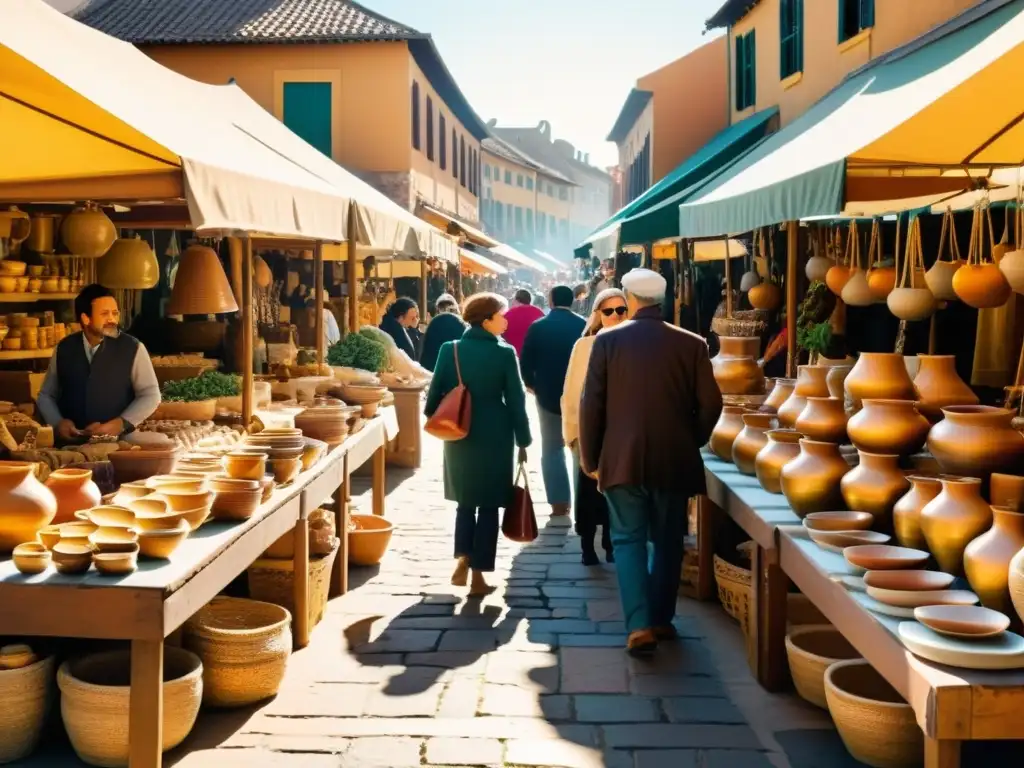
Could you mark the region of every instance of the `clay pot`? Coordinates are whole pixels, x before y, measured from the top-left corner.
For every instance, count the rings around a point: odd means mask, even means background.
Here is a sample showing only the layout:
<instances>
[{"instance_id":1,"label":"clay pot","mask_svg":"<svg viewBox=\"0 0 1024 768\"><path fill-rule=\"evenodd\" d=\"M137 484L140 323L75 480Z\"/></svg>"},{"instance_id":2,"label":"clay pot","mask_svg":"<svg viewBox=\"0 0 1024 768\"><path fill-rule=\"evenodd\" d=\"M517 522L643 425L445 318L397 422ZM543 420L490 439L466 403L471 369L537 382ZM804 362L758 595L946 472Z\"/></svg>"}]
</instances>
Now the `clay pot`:
<instances>
[{"instance_id":1,"label":"clay pot","mask_svg":"<svg viewBox=\"0 0 1024 768\"><path fill-rule=\"evenodd\" d=\"M845 380L853 369L853 365L837 365L829 367L826 379L826 383L830 396L837 398L843 401L845 397Z\"/></svg>"},{"instance_id":2,"label":"clay pot","mask_svg":"<svg viewBox=\"0 0 1024 768\"><path fill-rule=\"evenodd\" d=\"M1002 307L1008 301L1012 292L1010 284L996 263L984 263L982 264L966 264L957 270L952 280L952 287L957 297L966 304L977 309Z\"/></svg>"},{"instance_id":3,"label":"clay pot","mask_svg":"<svg viewBox=\"0 0 1024 768\"><path fill-rule=\"evenodd\" d=\"M886 299L886 303L891 313L899 319L907 321L918 321L931 317L937 306L936 299L929 289L924 287L901 287L893 290Z\"/></svg>"},{"instance_id":4,"label":"clay pot","mask_svg":"<svg viewBox=\"0 0 1024 768\"><path fill-rule=\"evenodd\" d=\"M993 516L990 506L981 496L981 481L971 477L953 478L942 477L941 481L942 491L922 509L920 516L921 528L930 551L943 571L955 575L962 575L964 550L970 542L987 530L992 523Z\"/></svg>"},{"instance_id":5,"label":"clay pot","mask_svg":"<svg viewBox=\"0 0 1024 768\"><path fill-rule=\"evenodd\" d=\"M958 375L955 365L955 355L918 355L919 369L913 381L917 394L919 412L931 421L936 422L942 418L941 408L954 405L976 405L980 400L973 391Z\"/></svg>"},{"instance_id":6,"label":"clay pot","mask_svg":"<svg viewBox=\"0 0 1024 768\"><path fill-rule=\"evenodd\" d=\"M60 230L61 238L70 254L83 258L99 258L109 250L117 238L117 231L112 221L97 205L90 203L83 207L77 208L63 219Z\"/></svg>"},{"instance_id":7,"label":"clay pot","mask_svg":"<svg viewBox=\"0 0 1024 768\"><path fill-rule=\"evenodd\" d=\"M773 380L773 384L764 403L760 406L759 411L775 414L778 410L792 394L796 383L796 379L786 379L781 378Z\"/></svg>"},{"instance_id":8,"label":"clay pot","mask_svg":"<svg viewBox=\"0 0 1024 768\"><path fill-rule=\"evenodd\" d=\"M956 272L967 263L961 260L951 262L945 261L936 261L926 273L925 277L926 285L938 301L950 301L959 300L953 288L953 280Z\"/></svg>"},{"instance_id":9,"label":"clay pot","mask_svg":"<svg viewBox=\"0 0 1024 768\"><path fill-rule=\"evenodd\" d=\"M92 470L68 468L53 471L46 480L46 485L57 499L57 511L53 523L57 524L74 521L74 512L98 506L101 502L101 494L98 487L92 480Z\"/></svg>"},{"instance_id":10,"label":"clay pot","mask_svg":"<svg viewBox=\"0 0 1024 768\"><path fill-rule=\"evenodd\" d=\"M97 264L97 279L104 286L111 289L119 289L142 290L152 288L159 282L160 270L155 253L146 241L137 236L133 238L121 238L115 241L103 258Z\"/></svg>"},{"instance_id":11,"label":"clay pot","mask_svg":"<svg viewBox=\"0 0 1024 768\"><path fill-rule=\"evenodd\" d=\"M916 398L916 391L909 375L902 355L895 353L862 353L845 381L845 391L847 399L857 411L864 399L894 399L911 400Z\"/></svg>"},{"instance_id":12,"label":"clay pot","mask_svg":"<svg viewBox=\"0 0 1024 768\"><path fill-rule=\"evenodd\" d=\"M860 268L856 268L852 273L842 289L841 296L843 302L850 306L856 306L860 307L869 306L875 302L875 298L870 289L868 282L866 273Z\"/></svg>"},{"instance_id":13,"label":"clay pot","mask_svg":"<svg viewBox=\"0 0 1024 768\"><path fill-rule=\"evenodd\" d=\"M892 529L892 514L894 506L906 493L910 488L911 484L899 466L899 456L895 455L876 454L859 451L860 463L844 475L840 483L843 498L849 510L868 512L875 518L874 529L885 532Z\"/></svg>"},{"instance_id":14,"label":"clay pot","mask_svg":"<svg viewBox=\"0 0 1024 768\"><path fill-rule=\"evenodd\" d=\"M0 462L0 553L10 553L18 544L34 541L39 530L50 524L57 512L57 501L52 492L36 479L34 463L25 462Z\"/></svg>"},{"instance_id":15,"label":"clay pot","mask_svg":"<svg viewBox=\"0 0 1024 768\"><path fill-rule=\"evenodd\" d=\"M825 281L829 270L836 264L833 260L824 256L816 255L809 258L805 266L805 273L808 279L811 283L821 281Z\"/></svg>"},{"instance_id":16,"label":"clay pot","mask_svg":"<svg viewBox=\"0 0 1024 768\"><path fill-rule=\"evenodd\" d=\"M988 499L991 505L1010 509L1014 511L1024 512L1024 477L995 473L990 476Z\"/></svg>"},{"instance_id":17,"label":"clay pot","mask_svg":"<svg viewBox=\"0 0 1024 768\"><path fill-rule=\"evenodd\" d=\"M762 487L768 492L778 494L782 492L781 485L781 470L799 455L800 451L799 441L803 438L801 434L794 430L778 429L765 432L767 440L766 444L758 453L755 460L755 474Z\"/></svg>"},{"instance_id":18,"label":"clay pot","mask_svg":"<svg viewBox=\"0 0 1024 768\"><path fill-rule=\"evenodd\" d=\"M748 292L753 288L760 284L761 280L760 276L757 271L752 270L742 274L740 282L740 292Z\"/></svg>"},{"instance_id":19,"label":"clay pot","mask_svg":"<svg viewBox=\"0 0 1024 768\"><path fill-rule=\"evenodd\" d=\"M805 406L796 421L795 428L809 439L826 442L841 443L845 442L847 434L846 426L847 420L843 400L833 397L808 397Z\"/></svg>"},{"instance_id":20,"label":"clay pot","mask_svg":"<svg viewBox=\"0 0 1024 768\"><path fill-rule=\"evenodd\" d=\"M751 288L748 292L748 299L752 307L755 309L766 311L774 311L779 308L782 302L782 292L778 285L770 281L765 281Z\"/></svg>"},{"instance_id":21,"label":"clay pot","mask_svg":"<svg viewBox=\"0 0 1024 768\"><path fill-rule=\"evenodd\" d=\"M979 405L962 405L942 408L944 419L932 428L927 441L928 448L944 473L986 479L994 472L1016 475L1024 474L1024 436L1011 425L1015 412L1006 409Z\"/></svg>"},{"instance_id":22,"label":"clay pot","mask_svg":"<svg viewBox=\"0 0 1024 768\"><path fill-rule=\"evenodd\" d=\"M793 392L783 405L778 408L778 416L780 425L787 428L793 428L807 403L807 397L829 397L826 379L829 369L823 366L802 365L798 367L798 374Z\"/></svg>"},{"instance_id":23,"label":"clay pot","mask_svg":"<svg viewBox=\"0 0 1024 768\"><path fill-rule=\"evenodd\" d=\"M921 529L920 518L921 510L941 492L941 483L938 478L921 476L912 476L907 478L911 485L910 491L897 501L893 508L893 529L899 545L913 549L926 550L927 544Z\"/></svg>"},{"instance_id":24,"label":"clay pot","mask_svg":"<svg viewBox=\"0 0 1024 768\"><path fill-rule=\"evenodd\" d=\"M747 409L737 406L724 406L721 415L712 432L709 442L709 447L714 454L724 461L732 462L732 448L735 440L744 427L742 416L748 413Z\"/></svg>"},{"instance_id":25,"label":"clay pot","mask_svg":"<svg viewBox=\"0 0 1024 768\"><path fill-rule=\"evenodd\" d=\"M892 267L878 267L869 271L867 278L869 288L875 300L880 302L885 301L889 294L895 289L896 283L896 270Z\"/></svg>"},{"instance_id":26,"label":"clay pot","mask_svg":"<svg viewBox=\"0 0 1024 768\"><path fill-rule=\"evenodd\" d=\"M728 395L761 394L764 390L764 374L757 362L760 355L760 337L720 337L720 351L711 361L715 378L721 392Z\"/></svg>"},{"instance_id":27,"label":"clay pot","mask_svg":"<svg viewBox=\"0 0 1024 768\"><path fill-rule=\"evenodd\" d=\"M828 270L825 276L825 282L830 291L840 298L843 290L853 274L854 269L850 267L841 265L833 265Z\"/></svg>"},{"instance_id":28,"label":"clay pot","mask_svg":"<svg viewBox=\"0 0 1024 768\"><path fill-rule=\"evenodd\" d=\"M755 475L755 461L758 453L768 443L766 433L776 427L776 420L771 414L753 413L747 413L741 416L744 426L733 442L732 449L732 461L742 474Z\"/></svg>"},{"instance_id":29,"label":"clay pot","mask_svg":"<svg viewBox=\"0 0 1024 768\"><path fill-rule=\"evenodd\" d=\"M969 543L964 552L963 560L965 573L972 590L977 594L985 607L1007 614L1012 607L1009 590L1009 570L1012 559L1024 546L1024 514L1005 508L992 506L993 524L988 531Z\"/></svg>"},{"instance_id":30,"label":"clay pot","mask_svg":"<svg viewBox=\"0 0 1024 768\"><path fill-rule=\"evenodd\" d=\"M914 400L865 399L861 410L849 419L847 430L851 441L858 450L874 453L884 453L905 456L919 451L925 443L929 433L930 423L917 412Z\"/></svg>"},{"instance_id":31,"label":"clay pot","mask_svg":"<svg viewBox=\"0 0 1024 768\"><path fill-rule=\"evenodd\" d=\"M783 467L781 474L781 489L794 512L800 518L813 512L843 509L844 503L840 485L842 478L851 469L836 444L805 439L800 440L800 454Z\"/></svg>"}]
</instances>

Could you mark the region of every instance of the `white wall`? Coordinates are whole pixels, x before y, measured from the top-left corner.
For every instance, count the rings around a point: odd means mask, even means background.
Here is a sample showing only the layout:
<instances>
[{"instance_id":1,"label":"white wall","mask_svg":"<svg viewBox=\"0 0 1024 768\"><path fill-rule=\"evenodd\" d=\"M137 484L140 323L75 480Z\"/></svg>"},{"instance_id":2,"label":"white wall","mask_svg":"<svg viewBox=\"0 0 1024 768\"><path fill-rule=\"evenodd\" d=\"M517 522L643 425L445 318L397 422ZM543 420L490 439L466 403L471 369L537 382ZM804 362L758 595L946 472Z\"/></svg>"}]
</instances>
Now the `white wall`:
<instances>
[{"instance_id":1,"label":"white wall","mask_svg":"<svg viewBox=\"0 0 1024 768\"><path fill-rule=\"evenodd\" d=\"M82 4L83 0L43 0L61 12L66 13L74 9L78 6Z\"/></svg>"}]
</instances>

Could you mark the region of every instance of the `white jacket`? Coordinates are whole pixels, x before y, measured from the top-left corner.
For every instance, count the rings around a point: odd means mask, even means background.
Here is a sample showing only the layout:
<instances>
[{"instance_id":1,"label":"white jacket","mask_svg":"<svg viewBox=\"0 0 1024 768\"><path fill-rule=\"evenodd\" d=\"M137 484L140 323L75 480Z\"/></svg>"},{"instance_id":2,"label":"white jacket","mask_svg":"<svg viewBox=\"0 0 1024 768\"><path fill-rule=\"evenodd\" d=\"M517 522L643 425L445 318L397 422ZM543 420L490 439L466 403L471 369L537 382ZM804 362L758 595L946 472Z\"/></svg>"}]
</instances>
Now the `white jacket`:
<instances>
[{"instance_id":1,"label":"white jacket","mask_svg":"<svg viewBox=\"0 0 1024 768\"><path fill-rule=\"evenodd\" d=\"M561 399L562 428L564 443L568 445L579 439L579 415L580 403L592 351L596 336L592 335L580 338L575 344L571 354Z\"/></svg>"}]
</instances>

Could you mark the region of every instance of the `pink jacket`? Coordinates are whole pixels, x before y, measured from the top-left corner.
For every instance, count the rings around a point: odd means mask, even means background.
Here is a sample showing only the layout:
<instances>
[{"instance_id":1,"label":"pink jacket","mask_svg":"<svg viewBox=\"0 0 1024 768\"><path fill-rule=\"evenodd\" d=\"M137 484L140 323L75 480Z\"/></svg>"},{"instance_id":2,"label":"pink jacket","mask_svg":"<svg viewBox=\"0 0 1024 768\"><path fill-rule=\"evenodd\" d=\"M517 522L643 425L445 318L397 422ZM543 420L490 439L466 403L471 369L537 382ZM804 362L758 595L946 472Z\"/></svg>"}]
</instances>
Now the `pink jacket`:
<instances>
[{"instance_id":1,"label":"pink jacket","mask_svg":"<svg viewBox=\"0 0 1024 768\"><path fill-rule=\"evenodd\" d=\"M538 307L531 305L519 305L507 310L505 317L509 325L503 336L504 340L515 348L517 355L520 355L529 326L544 316L544 312Z\"/></svg>"}]
</instances>

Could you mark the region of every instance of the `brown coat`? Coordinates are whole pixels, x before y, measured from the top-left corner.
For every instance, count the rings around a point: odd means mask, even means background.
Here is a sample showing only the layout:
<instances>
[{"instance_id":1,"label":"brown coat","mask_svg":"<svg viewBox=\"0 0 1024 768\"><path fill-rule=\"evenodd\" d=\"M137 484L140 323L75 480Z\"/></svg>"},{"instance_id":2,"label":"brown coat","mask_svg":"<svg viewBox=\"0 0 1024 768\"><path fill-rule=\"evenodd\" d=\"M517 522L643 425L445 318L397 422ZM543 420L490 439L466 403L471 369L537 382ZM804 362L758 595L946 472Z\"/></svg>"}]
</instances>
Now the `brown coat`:
<instances>
[{"instance_id":1,"label":"brown coat","mask_svg":"<svg viewBox=\"0 0 1024 768\"><path fill-rule=\"evenodd\" d=\"M596 336L582 396L580 419L581 464L589 471L598 468L601 490L626 485L697 495L705 492L704 466L699 449L706 444L722 410L722 396L713 375L707 344L700 336L662 322L660 306L638 310L635 319Z\"/></svg>"}]
</instances>

